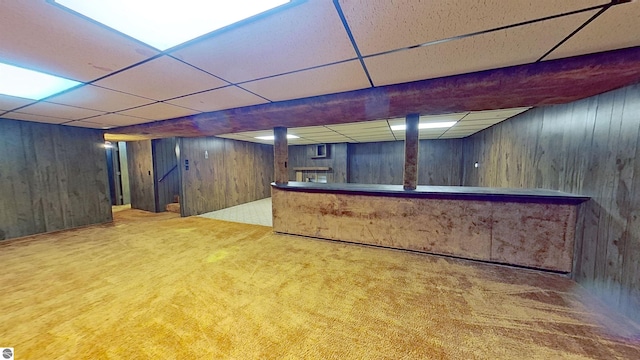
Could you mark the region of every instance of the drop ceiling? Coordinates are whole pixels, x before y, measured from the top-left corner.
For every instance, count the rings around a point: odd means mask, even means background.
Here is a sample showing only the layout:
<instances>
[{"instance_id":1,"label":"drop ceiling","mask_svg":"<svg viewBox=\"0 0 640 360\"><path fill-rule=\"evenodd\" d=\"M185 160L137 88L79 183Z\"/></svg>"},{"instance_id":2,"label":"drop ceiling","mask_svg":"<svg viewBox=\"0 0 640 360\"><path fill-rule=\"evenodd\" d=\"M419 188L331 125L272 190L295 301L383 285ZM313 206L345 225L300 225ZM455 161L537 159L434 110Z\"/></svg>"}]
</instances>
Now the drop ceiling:
<instances>
[{"instance_id":1,"label":"drop ceiling","mask_svg":"<svg viewBox=\"0 0 640 360\"><path fill-rule=\"evenodd\" d=\"M582 55L640 46L640 1L623 2L600 0L559 1L555 0L422 1L408 0L307 0L252 20L240 26L232 26L162 52L101 25L77 16L44 0L0 2L0 62L17 65L82 82L84 86L38 101L0 95L0 118L102 129L114 134L139 136L143 126L146 138L210 134L250 141L271 128L258 118L276 114L301 138L291 143L387 141L401 139L403 134L389 130L403 109L398 103L387 106L376 91L388 86L518 66L538 64ZM468 136L531 106L546 103L522 98L519 103L483 98L480 85L474 102L463 103L456 95L448 94L452 106L423 106L421 115L459 117L459 122L451 129L422 131L422 138L452 138ZM351 118L349 113L339 114L330 107L356 93L366 97L360 116ZM307 107L310 118L286 111L291 105ZM556 94L559 99L576 98L563 94Z\"/></svg>"},{"instance_id":2,"label":"drop ceiling","mask_svg":"<svg viewBox=\"0 0 640 360\"><path fill-rule=\"evenodd\" d=\"M288 128L288 133L299 137L287 140L290 145L301 145L321 143L352 143L405 140L405 130L393 130L392 126L405 124L405 118L388 119L331 125ZM420 118L420 123L457 122L450 128L420 129L419 134L419 139L447 139L467 137L479 131L506 120L529 109L530 108L514 108L508 109L470 112L456 113L432 116L424 116ZM274 135L272 130L241 132L217 135L218 137L258 143L273 144L273 140L262 140L255 137Z\"/></svg>"}]
</instances>

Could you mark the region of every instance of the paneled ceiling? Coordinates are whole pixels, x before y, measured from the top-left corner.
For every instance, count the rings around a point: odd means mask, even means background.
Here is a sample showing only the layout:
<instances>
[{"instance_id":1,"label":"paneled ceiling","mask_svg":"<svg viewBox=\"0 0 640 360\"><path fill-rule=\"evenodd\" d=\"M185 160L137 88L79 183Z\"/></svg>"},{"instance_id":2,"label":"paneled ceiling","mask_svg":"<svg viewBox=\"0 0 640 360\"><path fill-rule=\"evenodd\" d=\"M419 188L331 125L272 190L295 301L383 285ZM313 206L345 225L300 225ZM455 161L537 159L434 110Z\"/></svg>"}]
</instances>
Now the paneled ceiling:
<instances>
[{"instance_id":1,"label":"paneled ceiling","mask_svg":"<svg viewBox=\"0 0 640 360\"><path fill-rule=\"evenodd\" d=\"M403 106L380 103L379 90L399 84L449 77L508 67L539 64L582 55L640 46L640 1L575 0L571 1L544 0L430 1L402 0L306 0L259 16L239 26L231 26L163 52L43 0L19 1L0 0L0 62L17 65L83 82L80 87L37 101L0 95L0 117L12 119L102 129L112 134L153 137L215 135L249 141L270 131L273 121L263 123L257 119L276 114L299 138L291 143L388 141L402 139L402 134L389 129L403 113ZM480 87L466 90L465 96L450 95L452 106L432 105L426 95L419 114L455 117L460 121L451 129L422 131L423 138L448 138L465 137L505 119L529 107L552 102L543 100L491 101ZM346 111L340 116L326 109L357 93L366 105L357 117ZM579 94L554 93L556 102L590 95L586 88ZM640 77L638 69L611 85L621 86ZM433 94L433 87L427 83L421 88L412 88L410 95ZM301 117L300 103L307 107L310 118ZM448 82L464 88L464 78ZM297 113L287 111L296 105ZM468 94L477 97L470 102ZM416 109L405 107L407 113Z\"/></svg>"},{"instance_id":2,"label":"paneled ceiling","mask_svg":"<svg viewBox=\"0 0 640 360\"><path fill-rule=\"evenodd\" d=\"M402 125L406 122L404 118L387 119L330 125L288 128L287 133L298 137L287 140L290 145L299 145L319 143L338 143L347 142L352 143L405 140L405 130L393 130L394 125ZM530 108L515 108L510 109L454 113L444 115L426 116L420 117L420 123L457 122L454 126L446 128L420 129L419 139L448 139L466 137L505 120L529 109ZM256 138L273 135L273 130L262 130L258 131L241 132L218 135L219 137L252 142L269 144L274 142Z\"/></svg>"}]
</instances>

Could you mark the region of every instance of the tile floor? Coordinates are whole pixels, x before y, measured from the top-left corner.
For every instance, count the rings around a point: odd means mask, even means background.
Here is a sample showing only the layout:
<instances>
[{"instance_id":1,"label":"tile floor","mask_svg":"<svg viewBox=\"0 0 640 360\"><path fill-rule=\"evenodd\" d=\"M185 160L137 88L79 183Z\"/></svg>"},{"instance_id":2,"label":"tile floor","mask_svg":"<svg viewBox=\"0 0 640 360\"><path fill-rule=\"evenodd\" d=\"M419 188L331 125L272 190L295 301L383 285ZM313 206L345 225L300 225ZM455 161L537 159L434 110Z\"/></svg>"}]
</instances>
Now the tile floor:
<instances>
[{"instance_id":1,"label":"tile floor","mask_svg":"<svg viewBox=\"0 0 640 360\"><path fill-rule=\"evenodd\" d=\"M208 218L236 222L267 226L272 226L272 202L270 197L264 199L224 209L203 214L199 216Z\"/></svg>"}]
</instances>

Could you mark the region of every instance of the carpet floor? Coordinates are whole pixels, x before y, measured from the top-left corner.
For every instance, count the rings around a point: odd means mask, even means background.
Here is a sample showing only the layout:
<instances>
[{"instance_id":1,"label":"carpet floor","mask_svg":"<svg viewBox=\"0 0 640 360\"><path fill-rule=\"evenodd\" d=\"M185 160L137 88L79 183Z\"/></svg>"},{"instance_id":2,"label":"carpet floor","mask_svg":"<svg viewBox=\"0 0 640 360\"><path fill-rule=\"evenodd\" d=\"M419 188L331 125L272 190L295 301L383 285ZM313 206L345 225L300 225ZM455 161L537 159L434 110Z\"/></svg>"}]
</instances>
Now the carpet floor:
<instances>
[{"instance_id":1,"label":"carpet floor","mask_svg":"<svg viewBox=\"0 0 640 360\"><path fill-rule=\"evenodd\" d=\"M269 227L241 224L197 217L181 218L171 213L154 214L128 208L114 214L114 223L29 237L0 244L0 347L14 347L17 359L445 359L640 359L639 333L623 319L602 310L572 281L559 275L373 247L274 234Z\"/></svg>"}]
</instances>

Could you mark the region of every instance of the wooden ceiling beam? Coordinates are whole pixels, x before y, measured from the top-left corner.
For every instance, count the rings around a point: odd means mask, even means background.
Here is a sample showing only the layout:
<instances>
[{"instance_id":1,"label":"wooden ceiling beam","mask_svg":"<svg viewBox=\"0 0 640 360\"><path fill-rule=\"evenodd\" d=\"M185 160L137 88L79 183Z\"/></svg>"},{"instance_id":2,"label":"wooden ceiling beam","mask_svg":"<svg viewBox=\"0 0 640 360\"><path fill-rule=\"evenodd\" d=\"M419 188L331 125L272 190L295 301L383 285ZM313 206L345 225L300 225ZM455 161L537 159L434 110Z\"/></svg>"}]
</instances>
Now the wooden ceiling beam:
<instances>
[{"instance_id":1,"label":"wooden ceiling beam","mask_svg":"<svg viewBox=\"0 0 640 360\"><path fill-rule=\"evenodd\" d=\"M567 103L635 83L640 81L640 46L625 49L485 71L346 92L205 113L174 119L111 129L107 131L111 139L117 139L119 134L133 135L148 138L212 136L228 133L271 129L275 127L298 127L335 124L401 117L411 113L426 115L547 105Z\"/></svg>"}]
</instances>

